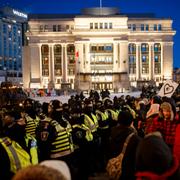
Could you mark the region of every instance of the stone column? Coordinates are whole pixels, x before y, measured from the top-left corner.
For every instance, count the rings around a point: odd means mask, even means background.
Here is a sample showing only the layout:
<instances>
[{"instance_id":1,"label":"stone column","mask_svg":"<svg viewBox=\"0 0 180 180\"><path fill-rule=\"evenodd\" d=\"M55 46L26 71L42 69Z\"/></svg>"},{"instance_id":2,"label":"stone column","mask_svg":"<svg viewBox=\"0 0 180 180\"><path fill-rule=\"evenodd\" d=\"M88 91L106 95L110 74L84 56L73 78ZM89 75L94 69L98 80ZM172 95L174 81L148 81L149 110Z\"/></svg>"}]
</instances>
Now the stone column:
<instances>
[{"instance_id":1,"label":"stone column","mask_svg":"<svg viewBox=\"0 0 180 180\"><path fill-rule=\"evenodd\" d=\"M118 54L119 51L118 46L118 42L114 42L113 45L113 72L118 72L119 61L118 56L119 52Z\"/></svg>"},{"instance_id":2,"label":"stone column","mask_svg":"<svg viewBox=\"0 0 180 180\"><path fill-rule=\"evenodd\" d=\"M62 44L62 83L66 83L67 81L67 44Z\"/></svg>"},{"instance_id":3,"label":"stone column","mask_svg":"<svg viewBox=\"0 0 180 180\"><path fill-rule=\"evenodd\" d=\"M120 72L128 72L128 42L126 41L122 41L120 44Z\"/></svg>"},{"instance_id":4,"label":"stone column","mask_svg":"<svg viewBox=\"0 0 180 180\"><path fill-rule=\"evenodd\" d=\"M148 43L149 47L149 75L148 79L151 80L152 79L153 71L153 65L152 52L152 43Z\"/></svg>"},{"instance_id":5,"label":"stone column","mask_svg":"<svg viewBox=\"0 0 180 180\"><path fill-rule=\"evenodd\" d=\"M139 75L141 74L140 71L140 59L141 61L140 56L140 44L138 43L136 43L136 80L139 80L141 76Z\"/></svg>"},{"instance_id":6,"label":"stone column","mask_svg":"<svg viewBox=\"0 0 180 180\"><path fill-rule=\"evenodd\" d=\"M30 64L31 74L31 78L33 79L40 78L40 63L39 61L40 57L39 48L37 44L33 45L31 45L30 52L30 58L31 62Z\"/></svg>"},{"instance_id":7,"label":"stone column","mask_svg":"<svg viewBox=\"0 0 180 180\"><path fill-rule=\"evenodd\" d=\"M173 42L164 42L163 49L163 74L165 79L172 79L173 67Z\"/></svg>"}]
</instances>

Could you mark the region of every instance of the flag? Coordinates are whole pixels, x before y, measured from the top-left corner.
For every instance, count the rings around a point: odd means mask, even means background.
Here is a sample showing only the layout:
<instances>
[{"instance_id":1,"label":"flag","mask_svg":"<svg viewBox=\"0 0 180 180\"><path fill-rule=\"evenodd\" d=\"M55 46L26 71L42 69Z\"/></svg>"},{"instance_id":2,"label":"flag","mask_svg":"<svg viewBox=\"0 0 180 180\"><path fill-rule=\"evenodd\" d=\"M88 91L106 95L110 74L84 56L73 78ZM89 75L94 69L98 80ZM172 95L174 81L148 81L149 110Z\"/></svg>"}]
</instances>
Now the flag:
<instances>
[{"instance_id":1,"label":"flag","mask_svg":"<svg viewBox=\"0 0 180 180\"><path fill-rule=\"evenodd\" d=\"M75 56L77 60L79 57L79 51L76 51Z\"/></svg>"}]
</instances>

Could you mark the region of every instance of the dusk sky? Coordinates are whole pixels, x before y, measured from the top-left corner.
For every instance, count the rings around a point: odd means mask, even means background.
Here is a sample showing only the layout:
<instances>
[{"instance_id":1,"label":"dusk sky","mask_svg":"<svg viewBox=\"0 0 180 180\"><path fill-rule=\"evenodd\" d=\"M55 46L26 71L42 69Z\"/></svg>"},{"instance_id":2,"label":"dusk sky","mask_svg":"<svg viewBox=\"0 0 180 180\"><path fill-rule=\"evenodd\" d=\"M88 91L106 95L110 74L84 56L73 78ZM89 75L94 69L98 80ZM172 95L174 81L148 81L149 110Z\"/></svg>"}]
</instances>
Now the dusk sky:
<instances>
[{"instance_id":1,"label":"dusk sky","mask_svg":"<svg viewBox=\"0 0 180 180\"><path fill-rule=\"evenodd\" d=\"M171 18L173 21L173 29L176 30L176 34L174 37L174 67L179 67L180 69L180 32L179 34L180 28L180 0L102 0L102 3L103 7L118 7L123 14L128 13L153 13L158 17L167 18ZM23 11L28 14L29 13L41 13L48 14L52 13L57 14L79 14L82 8L94 7L98 7L100 4L100 0L0 0L0 6L8 5L12 7L17 8Z\"/></svg>"}]
</instances>

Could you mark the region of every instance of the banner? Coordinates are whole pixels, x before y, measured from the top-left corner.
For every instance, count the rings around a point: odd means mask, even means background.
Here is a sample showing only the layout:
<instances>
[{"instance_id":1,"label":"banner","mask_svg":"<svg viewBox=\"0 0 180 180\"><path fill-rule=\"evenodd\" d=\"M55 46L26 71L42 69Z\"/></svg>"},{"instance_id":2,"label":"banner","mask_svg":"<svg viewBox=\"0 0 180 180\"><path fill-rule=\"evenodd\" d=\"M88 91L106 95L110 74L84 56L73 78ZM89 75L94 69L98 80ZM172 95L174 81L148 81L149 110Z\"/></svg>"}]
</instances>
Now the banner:
<instances>
[{"instance_id":1,"label":"banner","mask_svg":"<svg viewBox=\"0 0 180 180\"><path fill-rule=\"evenodd\" d=\"M171 80L167 80L163 85L158 94L159 96L164 97L162 96L171 97L172 96L178 86L179 85L175 82Z\"/></svg>"}]
</instances>

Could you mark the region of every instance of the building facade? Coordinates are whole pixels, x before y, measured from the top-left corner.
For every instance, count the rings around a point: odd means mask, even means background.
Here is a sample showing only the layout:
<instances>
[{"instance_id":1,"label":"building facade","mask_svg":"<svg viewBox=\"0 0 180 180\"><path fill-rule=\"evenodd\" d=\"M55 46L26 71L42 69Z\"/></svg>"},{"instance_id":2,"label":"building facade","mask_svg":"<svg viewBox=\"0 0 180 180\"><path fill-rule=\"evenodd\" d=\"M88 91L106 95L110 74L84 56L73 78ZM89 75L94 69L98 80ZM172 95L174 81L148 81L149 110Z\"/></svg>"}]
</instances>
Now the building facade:
<instances>
[{"instance_id":1,"label":"building facade","mask_svg":"<svg viewBox=\"0 0 180 180\"><path fill-rule=\"evenodd\" d=\"M10 81L14 84L18 84L22 83L22 48L24 41L24 32L27 22L27 16L26 14L12 8L8 7L4 7L0 9L0 82L6 81Z\"/></svg>"},{"instance_id":2,"label":"building facade","mask_svg":"<svg viewBox=\"0 0 180 180\"><path fill-rule=\"evenodd\" d=\"M61 88L66 85L73 89L79 89L83 90L94 89L110 89L118 91L123 91L131 87L135 87L144 85L151 81L155 81L157 85L167 79L172 79L173 65L173 37L176 33L172 28L172 19L167 19L157 18L152 15L142 17L138 15L122 15L117 8L88 8L83 10L81 15L30 15L28 23L29 29L26 34L28 38L28 46L24 46L23 65L23 82L25 87L36 88L47 88L50 86L57 88Z\"/></svg>"},{"instance_id":3,"label":"building facade","mask_svg":"<svg viewBox=\"0 0 180 180\"><path fill-rule=\"evenodd\" d=\"M178 83L180 84L180 68L175 68L173 72L173 80Z\"/></svg>"}]
</instances>

